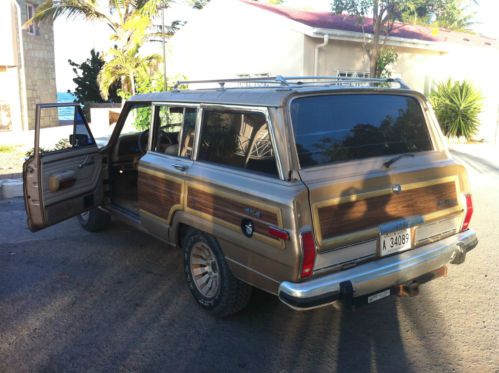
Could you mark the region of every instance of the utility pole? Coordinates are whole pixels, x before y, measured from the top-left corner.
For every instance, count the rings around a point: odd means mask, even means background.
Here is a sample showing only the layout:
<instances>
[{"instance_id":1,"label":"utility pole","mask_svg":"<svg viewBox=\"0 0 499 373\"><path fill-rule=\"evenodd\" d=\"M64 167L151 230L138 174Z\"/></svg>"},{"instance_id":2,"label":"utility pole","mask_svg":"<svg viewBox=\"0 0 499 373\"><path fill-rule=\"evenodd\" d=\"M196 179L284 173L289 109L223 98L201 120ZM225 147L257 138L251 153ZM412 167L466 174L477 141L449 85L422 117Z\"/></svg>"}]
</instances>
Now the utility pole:
<instances>
[{"instance_id":1,"label":"utility pole","mask_svg":"<svg viewBox=\"0 0 499 373\"><path fill-rule=\"evenodd\" d=\"M165 29L165 8L163 5L161 13L162 28L161 26L162 34L162 44L163 64L164 85L165 92L167 90L167 86L166 65L166 50Z\"/></svg>"}]
</instances>

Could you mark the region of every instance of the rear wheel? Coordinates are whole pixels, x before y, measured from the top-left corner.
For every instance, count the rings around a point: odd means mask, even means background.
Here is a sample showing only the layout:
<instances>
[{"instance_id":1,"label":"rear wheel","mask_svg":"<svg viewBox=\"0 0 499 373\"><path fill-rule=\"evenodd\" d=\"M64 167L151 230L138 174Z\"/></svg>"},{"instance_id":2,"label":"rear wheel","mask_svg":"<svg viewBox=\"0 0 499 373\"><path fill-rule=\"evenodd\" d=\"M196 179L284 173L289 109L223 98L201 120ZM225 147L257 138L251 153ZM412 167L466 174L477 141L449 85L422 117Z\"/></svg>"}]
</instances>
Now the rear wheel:
<instances>
[{"instance_id":1,"label":"rear wheel","mask_svg":"<svg viewBox=\"0 0 499 373\"><path fill-rule=\"evenodd\" d=\"M245 308L251 298L252 287L246 284L234 277L226 263L225 259L217 241L212 237L198 231L193 230L186 234L184 241L184 271L188 285L195 299L203 308L216 315L221 317L230 315L238 312Z\"/></svg>"},{"instance_id":2,"label":"rear wheel","mask_svg":"<svg viewBox=\"0 0 499 373\"><path fill-rule=\"evenodd\" d=\"M111 220L110 215L101 210L97 208L92 208L94 209L89 210L78 215L78 220L82 227L86 230L90 232L95 232L103 230L108 226Z\"/></svg>"}]
</instances>

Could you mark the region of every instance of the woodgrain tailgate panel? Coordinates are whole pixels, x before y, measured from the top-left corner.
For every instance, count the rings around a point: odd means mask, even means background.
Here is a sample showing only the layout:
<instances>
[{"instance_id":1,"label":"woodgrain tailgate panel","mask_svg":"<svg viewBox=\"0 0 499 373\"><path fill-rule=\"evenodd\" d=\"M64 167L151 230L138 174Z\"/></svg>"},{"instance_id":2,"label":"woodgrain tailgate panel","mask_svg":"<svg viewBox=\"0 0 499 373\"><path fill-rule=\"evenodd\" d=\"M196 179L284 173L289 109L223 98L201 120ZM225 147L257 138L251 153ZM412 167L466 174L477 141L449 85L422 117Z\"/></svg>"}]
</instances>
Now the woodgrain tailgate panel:
<instances>
[{"instance_id":1,"label":"woodgrain tailgate panel","mask_svg":"<svg viewBox=\"0 0 499 373\"><path fill-rule=\"evenodd\" d=\"M404 191L399 194L389 194L319 208L318 213L322 235L325 239L369 228L391 220L416 215L424 215L453 207L441 202L446 200L457 205L457 200L455 183L453 181L444 183L421 187Z\"/></svg>"}]
</instances>

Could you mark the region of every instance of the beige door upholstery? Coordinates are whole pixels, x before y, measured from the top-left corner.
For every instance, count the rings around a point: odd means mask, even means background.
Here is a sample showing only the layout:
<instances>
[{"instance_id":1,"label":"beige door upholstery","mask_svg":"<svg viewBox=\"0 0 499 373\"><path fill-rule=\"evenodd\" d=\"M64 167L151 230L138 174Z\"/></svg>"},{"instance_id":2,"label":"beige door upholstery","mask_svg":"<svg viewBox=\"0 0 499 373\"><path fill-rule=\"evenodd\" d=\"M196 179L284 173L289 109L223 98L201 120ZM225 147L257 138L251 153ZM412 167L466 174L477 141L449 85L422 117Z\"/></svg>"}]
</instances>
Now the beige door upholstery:
<instances>
[{"instance_id":1,"label":"beige door upholstery","mask_svg":"<svg viewBox=\"0 0 499 373\"><path fill-rule=\"evenodd\" d=\"M97 206L102 202L103 194L102 177L101 173L102 167L102 161L97 146L89 146L91 147L75 148L64 151L44 154L38 158L32 157L24 164L24 182L25 200L28 216L28 224L31 230L38 230L79 214L93 207Z\"/></svg>"}]
</instances>

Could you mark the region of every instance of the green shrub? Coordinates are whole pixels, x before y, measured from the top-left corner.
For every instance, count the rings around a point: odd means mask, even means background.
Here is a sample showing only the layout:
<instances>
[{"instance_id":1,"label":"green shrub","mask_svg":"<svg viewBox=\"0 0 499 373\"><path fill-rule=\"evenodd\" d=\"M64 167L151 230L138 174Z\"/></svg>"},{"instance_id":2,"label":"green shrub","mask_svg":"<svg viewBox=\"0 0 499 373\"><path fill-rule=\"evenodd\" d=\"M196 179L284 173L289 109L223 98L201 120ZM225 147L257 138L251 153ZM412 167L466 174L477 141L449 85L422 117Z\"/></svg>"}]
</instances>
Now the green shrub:
<instances>
[{"instance_id":1,"label":"green shrub","mask_svg":"<svg viewBox=\"0 0 499 373\"><path fill-rule=\"evenodd\" d=\"M436 88L432 90L429 97L432 104L441 127L445 135L459 137L463 136L469 141L477 131L479 124L479 115L482 109L482 103L483 99L481 93L474 88L471 83L466 81L458 82L460 81L453 82L449 79L448 81L438 84Z\"/></svg>"},{"instance_id":2,"label":"green shrub","mask_svg":"<svg viewBox=\"0 0 499 373\"><path fill-rule=\"evenodd\" d=\"M16 147L11 145L0 145L0 153L8 153L12 152L16 150Z\"/></svg>"}]
</instances>

